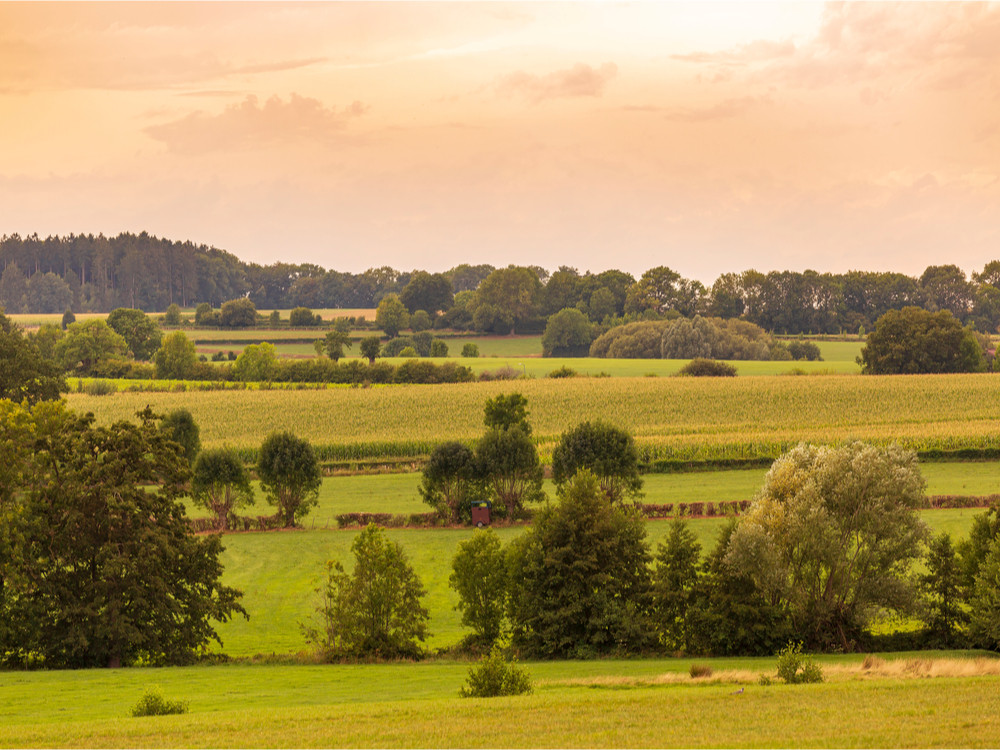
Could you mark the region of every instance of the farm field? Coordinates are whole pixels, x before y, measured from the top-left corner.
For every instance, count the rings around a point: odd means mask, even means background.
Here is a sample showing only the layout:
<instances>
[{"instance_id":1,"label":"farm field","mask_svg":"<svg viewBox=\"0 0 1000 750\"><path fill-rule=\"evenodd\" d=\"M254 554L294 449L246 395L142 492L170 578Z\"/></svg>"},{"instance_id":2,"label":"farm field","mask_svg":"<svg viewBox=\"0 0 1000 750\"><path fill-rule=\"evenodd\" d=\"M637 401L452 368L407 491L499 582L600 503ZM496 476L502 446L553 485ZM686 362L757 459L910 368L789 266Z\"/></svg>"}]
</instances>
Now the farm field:
<instances>
[{"instance_id":1,"label":"farm field","mask_svg":"<svg viewBox=\"0 0 1000 750\"><path fill-rule=\"evenodd\" d=\"M326 560L339 559L349 570L353 562L349 549L358 529L311 529L306 518L306 529L297 531L227 534L223 540L226 548L222 558L225 569L223 582L244 591L243 603L251 617L249 621L239 618L218 626L218 632L224 643L222 651L231 656L253 656L261 654L294 654L307 648L300 626L312 617L319 599L314 592L324 578ZM424 604L430 612L428 647L432 649L448 648L456 644L467 632L455 607L458 595L449 587L450 563L458 544L474 534L472 528L442 529L438 528L390 529L384 533L404 548L427 591ZM956 540L966 536L972 517L983 511L976 509L924 510L921 515L935 533L947 530ZM697 519L688 522L701 544L703 554L708 552L725 522L723 518ZM658 520L647 522L648 538L653 551L669 531L670 521ZM524 532L524 526L498 527L494 530L504 543Z\"/></svg>"},{"instance_id":2,"label":"farm field","mask_svg":"<svg viewBox=\"0 0 1000 750\"><path fill-rule=\"evenodd\" d=\"M403 514L428 512L431 508L419 497L420 472L338 476L324 478L316 507L304 521L309 528L336 528L335 516L342 513L361 512ZM644 495L640 502L658 504L685 502L713 502L751 499L762 484L766 468L739 470L703 471L684 473L648 474L644 476ZM927 493L931 495L964 495L983 496L1000 493L1000 461L978 462L930 462L921 464L921 471L927 481ZM264 515L273 511L255 484L258 503L242 512L251 515ZM208 516L208 511L188 503L188 514L193 517ZM551 498L555 496L554 487L550 480L545 480L544 489Z\"/></svg>"},{"instance_id":3,"label":"farm field","mask_svg":"<svg viewBox=\"0 0 1000 750\"><path fill-rule=\"evenodd\" d=\"M545 456L563 431L584 420L603 419L632 432L646 457L697 461L775 457L798 441L833 442L857 438L878 443L898 442L915 450L997 449L1000 445L1000 415L995 406L999 382L991 375L757 377L712 379L610 378L549 379L362 388L141 393L121 392L109 397L72 393L66 398L73 409L93 412L99 422L128 419L147 404L160 412L182 407L190 409L201 428L204 446L229 445L253 452L271 430L290 430L314 443L325 461L425 455L439 442L450 439L471 440L482 434L482 408L487 399L516 390L526 396L537 442Z\"/></svg>"},{"instance_id":4,"label":"farm field","mask_svg":"<svg viewBox=\"0 0 1000 750\"><path fill-rule=\"evenodd\" d=\"M863 670L861 656L818 656L828 681L813 686L756 685L758 674L774 672L775 659L698 660L712 667L717 676L694 681L687 674L691 659L527 663L537 688L531 696L459 701L457 694L468 665L461 662L329 666L247 665L102 671L10 673L0 689L0 745L23 747L289 746L552 747L851 746L992 747L1000 728L995 657L970 651L889 655L877 670ZM137 719L128 716L129 707L152 685L169 698L189 700L191 714Z\"/></svg>"}]
</instances>

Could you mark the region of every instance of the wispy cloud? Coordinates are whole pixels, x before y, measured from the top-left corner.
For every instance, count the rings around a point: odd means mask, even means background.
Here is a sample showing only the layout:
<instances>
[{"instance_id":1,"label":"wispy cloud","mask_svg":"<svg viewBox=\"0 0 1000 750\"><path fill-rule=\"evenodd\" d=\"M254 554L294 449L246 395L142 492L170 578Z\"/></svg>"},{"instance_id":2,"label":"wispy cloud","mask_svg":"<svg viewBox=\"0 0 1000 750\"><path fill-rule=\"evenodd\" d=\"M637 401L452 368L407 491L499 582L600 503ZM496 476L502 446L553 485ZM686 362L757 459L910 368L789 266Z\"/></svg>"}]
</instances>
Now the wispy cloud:
<instances>
[{"instance_id":1,"label":"wispy cloud","mask_svg":"<svg viewBox=\"0 0 1000 750\"><path fill-rule=\"evenodd\" d=\"M327 108L319 100L292 93L287 102L274 95L261 105L257 97L249 94L241 103L226 107L221 113L214 115L198 111L171 122L147 127L144 131L149 136L166 144L172 152L193 154L217 151L243 150L278 143L309 141L325 141L340 134L351 120L364 114L369 108L358 100L343 108Z\"/></svg>"},{"instance_id":2,"label":"wispy cloud","mask_svg":"<svg viewBox=\"0 0 1000 750\"><path fill-rule=\"evenodd\" d=\"M519 71L505 76L498 81L495 88L501 95L522 97L533 103L538 103L551 99L581 97L598 97L602 95L608 82L615 78L618 72L617 64L611 62L602 64L598 69L580 62L568 69L558 70L541 76Z\"/></svg>"}]
</instances>

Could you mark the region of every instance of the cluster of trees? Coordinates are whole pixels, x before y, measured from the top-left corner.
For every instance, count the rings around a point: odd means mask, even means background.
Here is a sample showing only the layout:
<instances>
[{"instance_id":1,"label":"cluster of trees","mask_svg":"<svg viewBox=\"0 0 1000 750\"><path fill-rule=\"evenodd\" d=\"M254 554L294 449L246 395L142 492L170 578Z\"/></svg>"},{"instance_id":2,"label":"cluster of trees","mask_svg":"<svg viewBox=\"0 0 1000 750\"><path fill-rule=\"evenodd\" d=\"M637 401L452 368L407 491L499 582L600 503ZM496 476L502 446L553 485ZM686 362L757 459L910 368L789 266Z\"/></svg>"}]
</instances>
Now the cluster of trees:
<instances>
[{"instance_id":1,"label":"cluster of trees","mask_svg":"<svg viewBox=\"0 0 1000 750\"><path fill-rule=\"evenodd\" d=\"M542 488L543 469L531 435L526 399L520 393L512 392L488 400L483 411L486 431L473 448L456 441L442 443L434 449L424 469L419 491L423 499L451 523L470 522L472 502L479 500L489 500L497 518L513 521L519 517L526 503L544 500ZM552 477L557 487L563 486L578 470L587 469L597 476L602 492L611 503L641 495L642 481L639 475L639 456L632 437L624 430L602 422L585 422L563 434L553 454Z\"/></svg>"},{"instance_id":2,"label":"cluster of trees","mask_svg":"<svg viewBox=\"0 0 1000 750\"><path fill-rule=\"evenodd\" d=\"M1000 324L1000 261L992 261L970 278L955 265L930 266L917 278L898 273L853 271L842 274L788 271L723 273L709 288L663 265L647 270L639 279L618 270L583 274L566 265L551 273L539 266L496 268L490 265L461 264L443 273L374 268L358 274L326 270L314 264L247 264L227 252L205 246L125 233L111 238L89 235L42 238L13 235L0 238L0 304L10 312L110 311L116 307L163 311L172 303L187 307L203 302L217 308L228 300L246 298L262 309L372 308L392 294L409 316L422 311L438 326L496 333L542 332L547 318L565 309L576 309L591 323L659 316L671 310L687 318L698 315L722 318L741 318L778 334L855 332L870 328L885 312L915 305L931 312L949 310L962 324L993 333Z\"/></svg>"},{"instance_id":3,"label":"cluster of trees","mask_svg":"<svg viewBox=\"0 0 1000 750\"><path fill-rule=\"evenodd\" d=\"M542 507L530 529L504 546L493 530L479 530L457 548L449 584L457 591L463 624L472 630L464 645L481 651L508 640L524 655L543 658L576 658L625 653L682 652L712 655L769 655L793 641L813 650L858 650L876 645L875 627L884 617L907 616L923 620L923 629L907 635L906 647L1000 646L1000 507L976 516L969 539L954 545L946 532L932 538L917 513L925 490L914 452L852 443L836 447L799 446L775 461L746 516L731 519L706 557L685 519L676 519L654 553L646 538L645 525L631 504L622 502L584 465L558 484L558 502ZM421 588L399 547L385 553L394 583L382 585L375 555L359 556L353 579L333 564L317 642L331 658L418 654L426 620L419 603ZM393 631L399 638L411 633L408 643L365 635L380 647L367 650L348 635L357 622L390 622L408 612L417 620ZM370 526L354 545L356 555L380 533ZM377 616L366 617L372 592L380 597ZM920 560L925 571L914 572Z\"/></svg>"},{"instance_id":4,"label":"cluster of trees","mask_svg":"<svg viewBox=\"0 0 1000 750\"><path fill-rule=\"evenodd\" d=\"M107 427L95 427L92 417L73 414L61 402L41 401L31 407L28 396L19 403L0 399L0 662L13 666L84 667L147 663L182 663L192 659L212 639L219 641L212 624L246 612L239 603L241 592L221 584L220 538L193 536L181 502L190 476L189 461L168 427L147 409L139 414L139 423L117 422Z\"/></svg>"}]
</instances>

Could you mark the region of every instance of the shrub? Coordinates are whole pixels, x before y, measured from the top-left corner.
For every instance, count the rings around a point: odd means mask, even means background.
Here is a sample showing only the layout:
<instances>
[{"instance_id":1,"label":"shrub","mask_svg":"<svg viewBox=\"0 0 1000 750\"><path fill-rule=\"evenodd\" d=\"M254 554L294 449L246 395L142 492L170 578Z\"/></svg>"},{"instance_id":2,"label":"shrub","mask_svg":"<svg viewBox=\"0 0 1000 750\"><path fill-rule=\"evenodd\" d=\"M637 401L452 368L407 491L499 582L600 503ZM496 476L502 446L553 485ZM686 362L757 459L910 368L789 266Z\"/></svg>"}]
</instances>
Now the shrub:
<instances>
[{"instance_id":1,"label":"shrub","mask_svg":"<svg viewBox=\"0 0 1000 750\"><path fill-rule=\"evenodd\" d=\"M698 678L709 677L714 673L711 665L695 663L689 669L689 673L692 678L696 679Z\"/></svg>"},{"instance_id":2,"label":"shrub","mask_svg":"<svg viewBox=\"0 0 1000 750\"><path fill-rule=\"evenodd\" d=\"M529 673L517 664L516 658L506 659L501 644L497 641L486 656L470 667L467 679L467 684L459 690L460 697L491 697L530 694L533 690Z\"/></svg>"},{"instance_id":3,"label":"shrub","mask_svg":"<svg viewBox=\"0 0 1000 750\"><path fill-rule=\"evenodd\" d=\"M409 358L414 358L419 356L417 350L411 346L407 346L402 349L399 353L398 357Z\"/></svg>"},{"instance_id":4,"label":"shrub","mask_svg":"<svg viewBox=\"0 0 1000 750\"><path fill-rule=\"evenodd\" d=\"M778 676L788 684L818 683L823 681L822 669L810 658L803 656L801 652L802 648L802 642L795 643L789 642L778 654Z\"/></svg>"},{"instance_id":5,"label":"shrub","mask_svg":"<svg viewBox=\"0 0 1000 750\"><path fill-rule=\"evenodd\" d=\"M167 700L155 690L148 690L131 709L131 716L136 717L155 716L187 713L189 704L185 701L175 701Z\"/></svg>"},{"instance_id":6,"label":"shrub","mask_svg":"<svg viewBox=\"0 0 1000 750\"><path fill-rule=\"evenodd\" d=\"M477 344L470 342L464 344L461 354L462 357L472 358L476 358L480 356L479 348Z\"/></svg>"},{"instance_id":7,"label":"shrub","mask_svg":"<svg viewBox=\"0 0 1000 750\"><path fill-rule=\"evenodd\" d=\"M117 387L114 383L107 380L95 380L86 384L82 389L86 394L94 396L100 396L109 395L117 392Z\"/></svg>"},{"instance_id":8,"label":"shrub","mask_svg":"<svg viewBox=\"0 0 1000 750\"><path fill-rule=\"evenodd\" d=\"M548 374L548 378L565 378L576 377L578 373L574 370L564 365L561 367L554 370Z\"/></svg>"},{"instance_id":9,"label":"shrub","mask_svg":"<svg viewBox=\"0 0 1000 750\"><path fill-rule=\"evenodd\" d=\"M448 356L449 349L447 343L441 339L434 339L431 344L430 355L432 357L442 358Z\"/></svg>"},{"instance_id":10,"label":"shrub","mask_svg":"<svg viewBox=\"0 0 1000 750\"><path fill-rule=\"evenodd\" d=\"M695 358L679 370L678 375L700 377L704 376L713 377L735 377L737 373L736 367L727 363L715 360L700 358Z\"/></svg>"}]
</instances>

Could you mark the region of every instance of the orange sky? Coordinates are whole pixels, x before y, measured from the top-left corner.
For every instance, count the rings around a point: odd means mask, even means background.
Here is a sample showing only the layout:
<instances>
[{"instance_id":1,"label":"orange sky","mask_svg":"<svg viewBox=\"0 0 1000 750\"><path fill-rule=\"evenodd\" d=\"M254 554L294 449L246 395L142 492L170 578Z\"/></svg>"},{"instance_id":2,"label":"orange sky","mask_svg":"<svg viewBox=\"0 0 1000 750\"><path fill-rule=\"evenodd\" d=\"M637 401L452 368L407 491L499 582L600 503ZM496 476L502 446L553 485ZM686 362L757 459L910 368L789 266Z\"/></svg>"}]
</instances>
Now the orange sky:
<instances>
[{"instance_id":1,"label":"orange sky","mask_svg":"<svg viewBox=\"0 0 1000 750\"><path fill-rule=\"evenodd\" d=\"M357 272L373 265L443 270L463 261L641 271L661 263L709 283L722 273L747 269L896 270L918 275L929 264L956 263L970 273L1000 255L1000 5L981 3L832 4L806 3L188 3L2 3L0 7L0 234L142 231L215 245L253 262L286 260Z\"/></svg>"}]
</instances>

